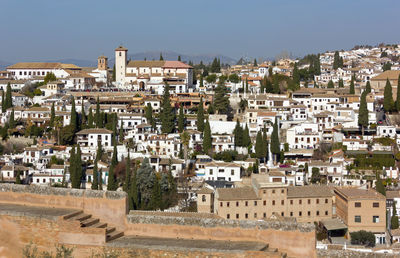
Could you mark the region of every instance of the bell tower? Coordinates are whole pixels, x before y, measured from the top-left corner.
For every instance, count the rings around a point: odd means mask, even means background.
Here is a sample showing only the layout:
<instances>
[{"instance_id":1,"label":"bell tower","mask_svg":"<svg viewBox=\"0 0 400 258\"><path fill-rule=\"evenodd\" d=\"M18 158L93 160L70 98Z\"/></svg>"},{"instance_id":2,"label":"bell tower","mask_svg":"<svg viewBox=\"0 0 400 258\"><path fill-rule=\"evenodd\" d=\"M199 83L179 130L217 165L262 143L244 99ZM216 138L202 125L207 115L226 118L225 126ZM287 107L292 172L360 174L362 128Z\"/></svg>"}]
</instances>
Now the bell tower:
<instances>
[{"instance_id":1,"label":"bell tower","mask_svg":"<svg viewBox=\"0 0 400 258\"><path fill-rule=\"evenodd\" d=\"M107 70L108 66L108 58L104 56L100 56L99 58L98 56L98 65L97 69L100 70Z\"/></svg>"},{"instance_id":2,"label":"bell tower","mask_svg":"<svg viewBox=\"0 0 400 258\"><path fill-rule=\"evenodd\" d=\"M125 81L126 70L127 60L127 53L128 49L123 47L124 46L119 46L119 47L115 49L115 59L116 77L116 81L117 85L123 86Z\"/></svg>"}]
</instances>

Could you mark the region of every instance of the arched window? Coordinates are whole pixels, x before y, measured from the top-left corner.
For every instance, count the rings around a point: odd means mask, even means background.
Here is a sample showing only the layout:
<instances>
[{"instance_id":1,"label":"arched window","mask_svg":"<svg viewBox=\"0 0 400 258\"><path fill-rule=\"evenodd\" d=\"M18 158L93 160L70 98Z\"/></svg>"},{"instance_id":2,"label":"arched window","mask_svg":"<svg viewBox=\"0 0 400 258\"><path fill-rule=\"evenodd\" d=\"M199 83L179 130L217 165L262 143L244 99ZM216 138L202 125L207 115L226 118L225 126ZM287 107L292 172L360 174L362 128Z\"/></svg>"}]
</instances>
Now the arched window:
<instances>
[{"instance_id":1,"label":"arched window","mask_svg":"<svg viewBox=\"0 0 400 258\"><path fill-rule=\"evenodd\" d=\"M121 52L119 52L119 56L121 57Z\"/></svg>"},{"instance_id":2,"label":"arched window","mask_svg":"<svg viewBox=\"0 0 400 258\"><path fill-rule=\"evenodd\" d=\"M204 195L202 195L202 202L206 202L206 196Z\"/></svg>"}]
</instances>

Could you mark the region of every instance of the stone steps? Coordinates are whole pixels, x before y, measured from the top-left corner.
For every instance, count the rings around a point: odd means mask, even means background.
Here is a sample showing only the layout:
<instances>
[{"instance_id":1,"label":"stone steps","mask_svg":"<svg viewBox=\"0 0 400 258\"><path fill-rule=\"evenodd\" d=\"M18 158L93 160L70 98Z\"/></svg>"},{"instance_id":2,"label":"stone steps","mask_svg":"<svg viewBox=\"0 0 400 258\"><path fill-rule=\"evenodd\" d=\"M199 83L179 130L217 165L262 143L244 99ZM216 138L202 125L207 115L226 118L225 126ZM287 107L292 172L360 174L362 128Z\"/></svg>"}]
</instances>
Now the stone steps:
<instances>
[{"instance_id":1,"label":"stone steps","mask_svg":"<svg viewBox=\"0 0 400 258\"><path fill-rule=\"evenodd\" d=\"M120 231L117 231L115 227L111 226L104 222L101 222L100 219L92 217L92 215L91 214L87 214L82 211L77 211L70 214L63 216L63 219L69 221L79 221L81 227L94 228L104 228L105 230L105 236L106 242L114 240L123 236L124 236L124 232Z\"/></svg>"}]
</instances>

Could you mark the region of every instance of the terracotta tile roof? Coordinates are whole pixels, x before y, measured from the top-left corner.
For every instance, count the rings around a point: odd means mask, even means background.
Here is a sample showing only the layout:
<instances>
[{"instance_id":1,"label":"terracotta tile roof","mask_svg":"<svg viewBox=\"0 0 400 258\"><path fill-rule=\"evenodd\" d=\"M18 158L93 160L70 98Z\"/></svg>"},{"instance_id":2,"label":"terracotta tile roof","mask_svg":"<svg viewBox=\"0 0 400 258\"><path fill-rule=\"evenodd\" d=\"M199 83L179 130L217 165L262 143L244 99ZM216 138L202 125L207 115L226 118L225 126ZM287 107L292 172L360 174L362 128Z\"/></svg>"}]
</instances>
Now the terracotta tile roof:
<instances>
[{"instance_id":1,"label":"terracotta tile roof","mask_svg":"<svg viewBox=\"0 0 400 258\"><path fill-rule=\"evenodd\" d=\"M336 191L344 195L349 199L385 199L385 196L372 189L364 190L366 189L348 188L335 188L335 192Z\"/></svg>"},{"instance_id":2,"label":"terracotta tile roof","mask_svg":"<svg viewBox=\"0 0 400 258\"><path fill-rule=\"evenodd\" d=\"M372 78L371 77L371 81L384 80L386 81L386 79L392 80L396 80L398 79L400 74L400 70L388 70Z\"/></svg>"},{"instance_id":3,"label":"terracotta tile roof","mask_svg":"<svg viewBox=\"0 0 400 258\"><path fill-rule=\"evenodd\" d=\"M116 51L128 51L128 49L122 46L119 46L119 47L114 50Z\"/></svg>"},{"instance_id":4,"label":"terracotta tile roof","mask_svg":"<svg viewBox=\"0 0 400 258\"><path fill-rule=\"evenodd\" d=\"M327 186L290 186L292 187L288 187L288 191L287 194L288 198L298 198L317 197L332 197L333 195L332 188L331 188Z\"/></svg>"},{"instance_id":5,"label":"terracotta tile roof","mask_svg":"<svg viewBox=\"0 0 400 258\"><path fill-rule=\"evenodd\" d=\"M179 68L188 69L193 67L180 61L165 61L165 65L164 63L163 68Z\"/></svg>"},{"instance_id":6,"label":"terracotta tile roof","mask_svg":"<svg viewBox=\"0 0 400 258\"><path fill-rule=\"evenodd\" d=\"M52 63L50 62L19 62L21 63L17 63L6 68L9 69L78 69L81 68L77 66L72 64Z\"/></svg>"},{"instance_id":7,"label":"terracotta tile roof","mask_svg":"<svg viewBox=\"0 0 400 258\"><path fill-rule=\"evenodd\" d=\"M127 67L163 67L166 61L148 61L140 60L136 60L134 61L130 61L127 65Z\"/></svg>"},{"instance_id":8,"label":"terracotta tile roof","mask_svg":"<svg viewBox=\"0 0 400 258\"><path fill-rule=\"evenodd\" d=\"M218 200L220 201L237 200L256 200L260 199L252 187L240 187L238 188L218 188L217 191Z\"/></svg>"},{"instance_id":9,"label":"terracotta tile roof","mask_svg":"<svg viewBox=\"0 0 400 258\"><path fill-rule=\"evenodd\" d=\"M102 128L95 128L91 129L85 129L78 132L77 135L94 134L112 134L112 131Z\"/></svg>"}]
</instances>

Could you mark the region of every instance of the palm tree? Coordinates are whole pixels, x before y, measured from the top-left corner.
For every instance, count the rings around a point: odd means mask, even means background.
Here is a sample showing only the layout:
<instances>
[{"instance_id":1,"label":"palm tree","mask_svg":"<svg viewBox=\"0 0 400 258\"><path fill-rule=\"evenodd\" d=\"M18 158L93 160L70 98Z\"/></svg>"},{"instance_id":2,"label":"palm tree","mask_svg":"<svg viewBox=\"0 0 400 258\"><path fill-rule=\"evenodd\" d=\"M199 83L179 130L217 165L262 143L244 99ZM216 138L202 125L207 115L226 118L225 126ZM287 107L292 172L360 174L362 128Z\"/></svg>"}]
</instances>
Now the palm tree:
<instances>
[{"instance_id":1,"label":"palm tree","mask_svg":"<svg viewBox=\"0 0 400 258\"><path fill-rule=\"evenodd\" d=\"M180 135L181 143L183 144L184 148L184 155L186 171L188 168L187 160L188 156L188 147L190 139L190 136L188 132L187 131L183 131Z\"/></svg>"}]
</instances>

